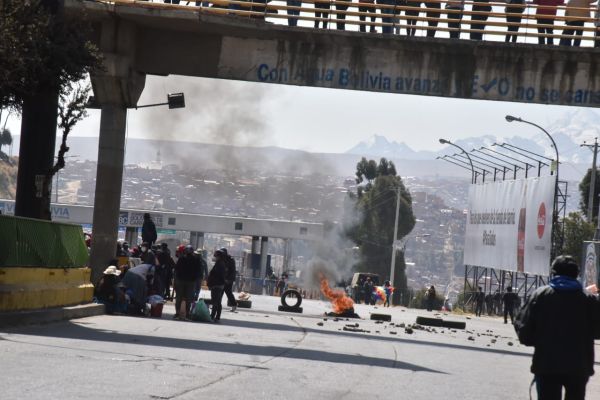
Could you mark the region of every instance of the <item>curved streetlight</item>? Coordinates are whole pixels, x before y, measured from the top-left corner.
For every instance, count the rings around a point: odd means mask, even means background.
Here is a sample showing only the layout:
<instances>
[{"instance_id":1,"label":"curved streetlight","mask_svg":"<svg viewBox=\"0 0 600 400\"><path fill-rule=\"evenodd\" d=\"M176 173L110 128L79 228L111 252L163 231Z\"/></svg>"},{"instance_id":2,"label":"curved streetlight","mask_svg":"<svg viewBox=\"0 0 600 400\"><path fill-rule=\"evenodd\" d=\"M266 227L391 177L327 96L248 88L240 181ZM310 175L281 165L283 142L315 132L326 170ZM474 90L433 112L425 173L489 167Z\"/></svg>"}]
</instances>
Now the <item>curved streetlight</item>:
<instances>
[{"instance_id":1,"label":"curved streetlight","mask_svg":"<svg viewBox=\"0 0 600 400\"><path fill-rule=\"evenodd\" d=\"M513 122L513 121L525 123L533 126L536 127L546 134L546 136L550 139L552 143L552 147L554 147L556 158L556 171L557 179L558 181L559 171L559 155L557 147L555 141L551 135L545 129L538 125L529 121L521 119L522 118L512 116L510 115L506 115L505 118L508 123Z\"/></svg>"},{"instance_id":2,"label":"curved streetlight","mask_svg":"<svg viewBox=\"0 0 600 400\"><path fill-rule=\"evenodd\" d=\"M439 140L440 144L448 144L453 146L457 148L463 152L465 154L469 161L471 169L472 174L471 179L471 184L475 183L475 172L472 160L468 153L461 147L455 144L448 140L441 138Z\"/></svg>"},{"instance_id":3,"label":"curved streetlight","mask_svg":"<svg viewBox=\"0 0 600 400\"><path fill-rule=\"evenodd\" d=\"M508 123L513 122L513 121L525 123L536 127L546 134L546 135L551 141L555 151L556 159L556 176L555 185L554 202L552 223L553 231L554 233L554 222L558 217L558 211L557 198L559 181L559 155L557 147L555 142L553 138L545 129L538 125L529 121L524 120L518 117L515 117L510 115L506 115L505 118ZM554 244L552 253L556 253L556 241ZM555 254L551 254L552 259ZM552 175L552 168L550 168L551 172Z\"/></svg>"}]
</instances>

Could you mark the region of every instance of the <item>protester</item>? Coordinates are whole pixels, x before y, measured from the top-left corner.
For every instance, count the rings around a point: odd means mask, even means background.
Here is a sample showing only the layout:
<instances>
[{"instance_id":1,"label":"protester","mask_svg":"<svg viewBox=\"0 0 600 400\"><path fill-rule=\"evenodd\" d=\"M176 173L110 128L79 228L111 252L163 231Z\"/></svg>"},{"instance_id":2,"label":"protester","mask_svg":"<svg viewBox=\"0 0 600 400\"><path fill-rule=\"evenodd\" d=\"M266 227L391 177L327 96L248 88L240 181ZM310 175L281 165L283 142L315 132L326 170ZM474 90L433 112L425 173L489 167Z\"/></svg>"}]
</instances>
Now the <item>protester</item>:
<instances>
[{"instance_id":1,"label":"protester","mask_svg":"<svg viewBox=\"0 0 600 400\"><path fill-rule=\"evenodd\" d=\"M149 213L145 213L143 217L144 221L142 227L142 241L147 243L150 246L156 242L157 238L157 233L155 224L152 219Z\"/></svg>"},{"instance_id":2,"label":"protester","mask_svg":"<svg viewBox=\"0 0 600 400\"><path fill-rule=\"evenodd\" d=\"M583 33L582 27L583 27L585 20L591 16L591 4L597 0L570 0L567 6L565 16L571 18L566 23L567 29L563 30L562 35L574 35L578 37L575 39L561 37L560 45L571 46L579 47L581 42L581 37Z\"/></svg>"},{"instance_id":3,"label":"protester","mask_svg":"<svg viewBox=\"0 0 600 400\"><path fill-rule=\"evenodd\" d=\"M165 299L169 299L171 296L171 292L170 288L173 277L173 273L175 265L173 258L171 256L170 249L168 248L168 244L163 242L157 255L158 264L157 271L157 275L160 280L160 288L157 293Z\"/></svg>"},{"instance_id":4,"label":"protester","mask_svg":"<svg viewBox=\"0 0 600 400\"><path fill-rule=\"evenodd\" d=\"M439 19L441 15L439 11L441 8L441 3L437 1L431 2L424 2L426 9L426 18L430 18L427 22L429 29L427 29L426 37L435 37L436 29L430 29L437 27L438 23L438 19Z\"/></svg>"},{"instance_id":5,"label":"protester","mask_svg":"<svg viewBox=\"0 0 600 400\"><path fill-rule=\"evenodd\" d=\"M483 292L481 287L478 287L478 291L475 295L476 310L475 308L476 317L477 316L481 316L483 309L485 297L485 295Z\"/></svg>"},{"instance_id":6,"label":"protester","mask_svg":"<svg viewBox=\"0 0 600 400\"><path fill-rule=\"evenodd\" d=\"M470 40L483 40L483 32L486 26L485 22L488 18L488 14L491 10L491 6L488 4L480 4L483 3L489 3L489 0L478 0L472 7L472 12L478 12L478 14L471 15L471 30L476 30L479 32L470 32ZM477 21L477 23L474 22Z\"/></svg>"},{"instance_id":7,"label":"protester","mask_svg":"<svg viewBox=\"0 0 600 400\"><path fill-rule=\"evenodd\" d=\"M191 303L195 300L194 295L195 285L201 274L201 266L199 260L194 255L194 251L193 247L188 245L184 248L183 256L178 259L175 268L175 289L176 297L175 312L174 319L188 320L189 316Z\"/></svg>"},{"instance_id":8,"label":"protester","mask_svg":"<svg viewBox=\"0 0 600 400\"><path fill-rule=\"evenodd\" d=\"M288 25L291 26L297 26L298 20L297 16L300 14L300 11L296 9L287 9L287 15L290 16L296 16L295 18L293 17L288 17ZM287 6L290 7L300 7L303 5L302 4L301 0L287 0Z\"/></svg>"},{"instance_id":9,"label":"protester","mask_svg":"<svg viewBox=\"0 0 600 400\"><path fill-rule=\"evenodd\" d=\"M360 13L371 13L371 21L373 24L376 20L377 11L374 6L375 0L359 0L359 3L363 3L367 5L359 5L358 9ZM366 26L364 23L360 23L359 28L360 32L366 32ZM371 25L369 30L372 34L377 32L375 26ZM361 22L365 22L367 17L364 15L360 15L359 19Z\"/></svg>"},{"instance_id":10,"label":"protester","mask_svg":"<svg viewBox=\"0 0 600 400\"><path fill-rule=\"evenodd\" d=\"M415 26L417 25L416 17L418 17L420 13L420 9L406 9L405 12L406 21L408 26L413 26L413 28L406 27L406 32L407 36L415 36L416 32ZM422 2L418 1L410 1L410 0L406 2L406 6L416 8L420 8Z\"/></svg>"},{"instance_id":11,"label":"protester","mask_svg":"<svg viewBox=\"0 0 600 400\"><path fill-rule=\"evenodd\" d=\"M373 299L373 294L374 286L372 281L370 277L367 277L363 285L364 293L365 304L369 305L373 304L374 305L375 303Z\"/></svg>"},{"instance_id":12,"label":"protester","mask_svg":"<svg viewBox=\"0 0 600 400\"><path fill-rule=\"evenodd\" d=\"M225 256L221 250L216 250L213 255L213 259L214 265L208 275L207 284L211 292L211 303L212 307L211 312L211 317L214 322L220 321L222 306L221 301L225 284L226 269Z\"/></svg>"},{"instance_id":13,"label":"protester","mask_svg":"<svg viewBox=\"0 0 600 400\"><path fill-rule=\"evenodd\" d=\"M385 301L383 305L385 308L386 306L389 307L390 305L390 299L392 295L393 291L393 289L389 280L386 280L384 284L384 290L386 297Z\"/></svg>"},{"instance_id":14,"label":"protester","mask_svg":"<svg viewBox=\"0 0 600 400\"><path fill-rule=\"evenodd\" d=\"M104 271L102 276L95 286L94 291L94 298L96 303L103 304L105 305L105 309L108 314L111 314L115 312L125 312L124 303L118 286L120 282L119 276L121 273L116 266L111 265Z\"/></svg>"},{"instance_id":15,"label":"protester","mask_svg":"<svg viewBox=\"0 0 600 400\"><path fill-rule=\"evenodd\" d=\"M205 257L206 251L201 248L197 248L194 254L200 264L200 272L198 280L196 281L194 293L194 299L198 299L200 295L202 285L202 281L208 276L208 268L207 263Z\"/></svg>"},{"instance_id":16,"label":"protester","mask_svg":"<svg viewBox=\"0 0 600 400\"><path fill-rule=\"evenodd\" d=\"M319 29L319 22L322 22L322 28L327 30L327 27L330 8L330 1L315 1L314 5L315 11L315 18L322 18L323 20L316 19L314 23L314 28Z\"/></svg>"},{"instance_id":17,"label":"protester","mask_svg":"<svg viewBox=\"0 0 600 400\"><path fill-rule=\"evenodd\" d=\"M436 292L435 288L432 284L428 290L427 290L425 294L427 306L427 311L432 311L435 307L436 296Z\"/></svg>"},{"instance_id":18,"label":"protester","mask_svg":"<svg viewBox=\"0 0 600 400\"><path fill-rule=\"evenodd\" d=\"M154 253L149 246L149 242L143 242L140 248L141 254L140 252L139 258L141 259L142 263L147 264L155 265L157 264L156 257Z\"/></svg>"},{"instance_id":19,"label":"protester","mask_svg":"<svg viewBox=\"0 0 600 400\"><path fill-rule=\"evenodd\" d=\"M531 371L534 375L539 399L561 399L563 386L566 393L565 398L571 400L585 399L585 390L588 379L594 372L594 339L600 339L600 303L597 298L584 290L577 278L579 274L579 267L572 256L561 255L553 261L551 271L553 276L548 285L537 289L527 301L516 317L514 325L520 341L524 345L534 347Z\"/></svg>"},{"instance_id":20,"label":"protester","mask_svg":"<svg viewBox=\"0 0 600 400\"><path fill-rule=\"evenodd\" d=\"M507 23L514 24L514 25L509 25L507 29L507 34L505 38L505 42L507 43L511 42L516 43L517 41L517 33L519 29L519 25L516 25L521 23L522 19L521 15L525 9L524 0L507 0L507 6L505 7L506 19ZM514 15L507 15L512 14Z\"/></svg>"},{"instance_id":21,"label":"protester","mask_svg":"<svg viewBox=\"0 0 600 400\"><path fill-rule=\"evenodd\" d=\"M235 312L237 308L237 302L232 292L233 288L233 284L236 278L236 268L235 261L228 253L226 248L221 248L220 251L222 255L223 260L225 264L225 279L224 292L228 300L227 305L231 307L231 311Z\"/></svg>"},{"instance_id":22,"label":"protester","mask_svg":"<svg viewBox=\"0 0 600 400\"><path fill-rule=\"evenodd\" d=\"M485 295L484 302L485 300L486 313L490 316L492 315L493 305L493 295L490 293L489 293Z\"/></svg>"},{"instance_id":23,"label":"protester","mask_svg":"<svg viewBox=\"0 0 600 400\"><path fill-rule=\"evenodd\" d=\"M343 1L335 2L336 15L337 23L336 21L336 26L337 30L345 30L345 26L346 12L348 8L348 5L344 4L345 0Z\"/></svg>"},{"instance_id":24,"label":"protester","mask_svg":"<svg viewBox=\"0 0 600 400\"><path fill-rule=\"evenodd\" d=\"M538 5L536 13L537 25L554 25L554 22L557 11L556 7L564 4L564 0L532 0L532 3ZM554 43L552 37L538 36L538 44L548 44L553 45ZM553 27L538 27L538 34L553 35Z\"/></svg>"},{"instance_id":25,"label":"protester","mask_svg":"<svg viewBox=\"0 0 600 400\"><path fill-rule=\"evenodd\" d=\"M510 314L511 323L513 323L515 306L518 301L518 297L516 293L513 293L511 286L507 286L507 291L502 297L503 304L504 308L504 323L507 324L507 318Z\"/></svg>"},{"instance_id":26,"label":"protester","mask_svg":"<svg viewBox=\"0 0 600 400\"><path fill-rule=\"evenodd\" d=\"M461 22L463 14L464 6L464 0L447 0L445 9L453 12L447 12L448 23L448 27L453 29L449 33L450 38L456 39L460 39L460 34Z\"/></svg>"}]
</instances>

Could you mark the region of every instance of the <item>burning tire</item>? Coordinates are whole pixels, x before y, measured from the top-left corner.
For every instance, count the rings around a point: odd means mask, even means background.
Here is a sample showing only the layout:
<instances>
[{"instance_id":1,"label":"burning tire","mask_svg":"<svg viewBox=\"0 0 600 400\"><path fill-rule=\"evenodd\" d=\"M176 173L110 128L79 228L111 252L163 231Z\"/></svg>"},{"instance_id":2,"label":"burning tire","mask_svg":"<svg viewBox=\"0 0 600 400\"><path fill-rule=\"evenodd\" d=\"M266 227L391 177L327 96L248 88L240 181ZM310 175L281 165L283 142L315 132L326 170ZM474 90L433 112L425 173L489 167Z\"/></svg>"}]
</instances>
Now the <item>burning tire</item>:
<instances>
[{"instance_id":1,"label":"burning tire","mask_svg":"<svg viewBox=\"0 0 600 400\"><path fill-rule=\"evenodd\" d=\"M299 291L298 291L294 289L289 289L285 291L284 292L281 297L281 303L283 307L288 308L299 308L302 302L302 297ZM287 301L288 297L291 297L296 299L296 303L292 305L288 304Z\"/></svg>"}]
</instances>

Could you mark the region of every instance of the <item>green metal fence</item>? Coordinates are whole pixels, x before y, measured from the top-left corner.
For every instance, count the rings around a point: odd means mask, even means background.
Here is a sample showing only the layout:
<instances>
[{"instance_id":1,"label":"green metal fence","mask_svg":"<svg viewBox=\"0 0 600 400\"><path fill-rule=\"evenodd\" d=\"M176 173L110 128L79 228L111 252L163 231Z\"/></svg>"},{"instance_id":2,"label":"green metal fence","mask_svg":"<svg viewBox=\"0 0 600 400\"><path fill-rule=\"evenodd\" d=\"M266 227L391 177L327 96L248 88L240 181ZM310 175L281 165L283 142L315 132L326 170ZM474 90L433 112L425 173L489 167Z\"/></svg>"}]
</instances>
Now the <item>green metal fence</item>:
<instances>
[{"instance_id":1,"label":"green metal fence","mask_svg":"<svg viewBox=\"0 0 600 400\"><path fill-rule=\"evenodd\" d=\"M0 267L37 267L60 268L70 268L86 266L88 259L88 253L84 240L81 226L9 216L0 215Z\"/></svg>"}]
</instances>

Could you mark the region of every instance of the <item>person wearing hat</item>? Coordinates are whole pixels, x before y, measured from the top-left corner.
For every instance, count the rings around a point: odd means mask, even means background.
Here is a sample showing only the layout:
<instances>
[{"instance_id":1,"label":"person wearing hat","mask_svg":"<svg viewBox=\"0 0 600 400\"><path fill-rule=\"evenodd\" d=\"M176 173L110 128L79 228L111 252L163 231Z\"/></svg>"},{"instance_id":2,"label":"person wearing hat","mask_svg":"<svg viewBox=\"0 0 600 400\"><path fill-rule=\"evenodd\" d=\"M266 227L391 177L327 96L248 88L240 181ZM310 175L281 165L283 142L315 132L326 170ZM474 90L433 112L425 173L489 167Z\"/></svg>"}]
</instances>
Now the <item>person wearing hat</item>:
<instances>
[{"instance_id":1,"label":"person wearing hat","mask_svg":"<svg viewBox=\"0 0 600 400\"><path fill-rule=\"evenodd\" d=\"M600 303L594 295L585 291L577 278L579 274L579 267L573 257L562 254L553 261L551 271L553 276L548 285L538 288L531 296L517 315L514 325L520 341L523 345L535 347L531 369L535 381L539 399L544 400L561 399L563 386L566 393L566 399L573 400L584 399L587 381L594 372L594 339L600 338Z\"/></svg>"},{"instance_id":2,"label":"person wearing hat","mask_svg":"<svg viewBox=\"0 0 600 400\"><path fill-rule=\"evenodd\" d=\"M211 312L211 319L216 322L220 320L222 308L221 300L222 298L225 285L226 270L225 257L226 256L221 249L214 251L213 257L214 265L209 274L207 280L207 284L211 292L211 303L212 307Z\"/></svg>"},{"instance_id":3,"label":"person wearing hat","mask_svg":"<svg viewBox=\"0 0 600 400\"><path fill-rule=\"evenodd\" d=\"M232 312L235 312L237 308L237 302L233 294L233 285L236 279L236 267L235 260L228 254L227 249L223 247L220 251L223 255L225 266L225 278L224 293L227 297L228 301L228 306L230 306Z\"/></svg>"},{"instance_id":4,"label":"person wearing hat","mask_svg":"<svg viewBox=\"0 0 600 400\"><path fill-rule=\"evenodd\" d=\"M103 272L103 276L99 280L94 289L94 294L95 302L99 304L104 304L107 313L111 314L118 310L120 294L118 287L120 280L119 276L121 273L117 266L111 265Z\"/></svg>"}]
</instances>

